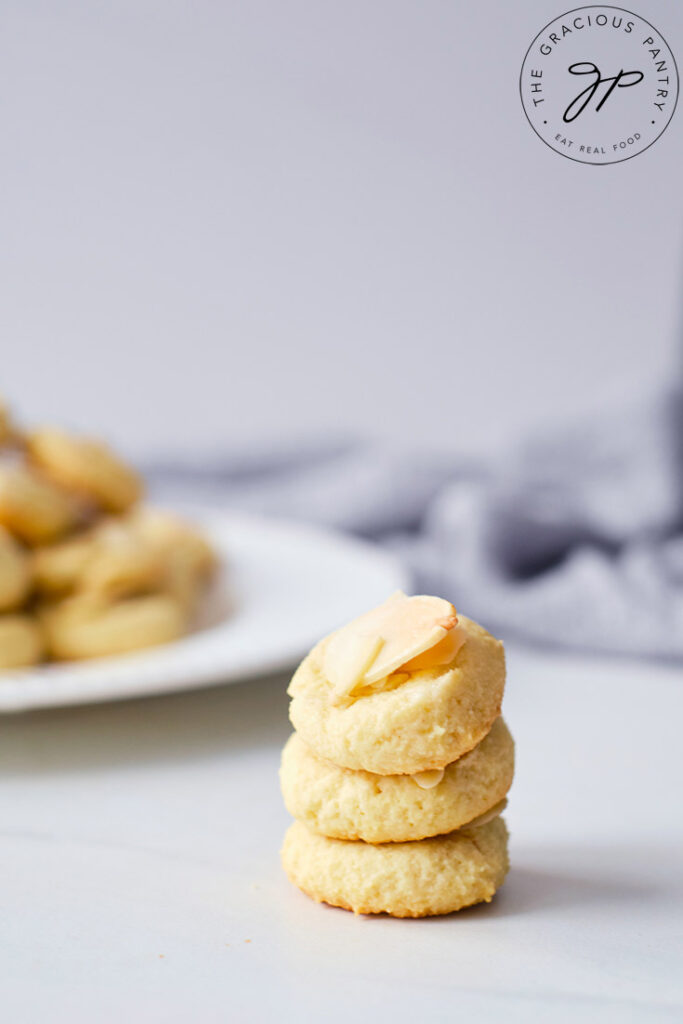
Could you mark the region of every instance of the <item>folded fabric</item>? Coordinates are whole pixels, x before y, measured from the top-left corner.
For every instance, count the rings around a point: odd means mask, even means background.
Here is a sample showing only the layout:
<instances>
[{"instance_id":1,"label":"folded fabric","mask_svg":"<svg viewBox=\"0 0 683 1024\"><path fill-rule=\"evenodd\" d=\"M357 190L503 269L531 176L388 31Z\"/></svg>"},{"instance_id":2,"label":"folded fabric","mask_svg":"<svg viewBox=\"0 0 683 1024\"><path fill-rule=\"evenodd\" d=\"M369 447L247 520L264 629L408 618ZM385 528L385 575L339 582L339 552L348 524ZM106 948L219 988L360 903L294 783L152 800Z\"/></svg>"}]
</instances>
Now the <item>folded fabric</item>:
<instances>
[{"instance_id":1,"label":"folded fabric","mask_svg":"<svg viewBox=\"0 0 683 1024\"><path fill-rule=\"evenodd\" d=\"M268 451L267 455L220 456L186 466L173 463L147 467L157 489L241 509L308 520L372 538L397 550L413 569L416 589L443 595L504 637L594 651L683 659L683 394L676 391L620 413L605 414L574 428L555 431L487 464L456 456L374 444L325 444Z\"/></svg>"}]
</instances>

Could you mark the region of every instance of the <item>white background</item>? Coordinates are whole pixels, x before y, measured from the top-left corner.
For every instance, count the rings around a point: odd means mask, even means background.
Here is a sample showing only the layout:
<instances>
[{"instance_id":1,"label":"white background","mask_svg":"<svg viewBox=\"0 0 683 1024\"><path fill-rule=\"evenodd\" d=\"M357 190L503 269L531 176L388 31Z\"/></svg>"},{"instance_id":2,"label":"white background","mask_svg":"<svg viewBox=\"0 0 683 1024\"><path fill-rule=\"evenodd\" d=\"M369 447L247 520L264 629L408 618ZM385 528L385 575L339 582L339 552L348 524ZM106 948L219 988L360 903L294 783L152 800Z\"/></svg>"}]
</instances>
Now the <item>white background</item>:
<instances>
[{"instance_id":1,"label":"white background","mask_svg":"<svg viewBox=\"0 0 683 1024\"><path fill-rule=\"evenodd\" d=\"M68 422L104 434L135 452L184 451L351 432L404 436L479 451L544 422L652 390L674 365L679 298L683 147L680 108L660 141L634 160L606 168L577 165L548 150L527 125L518 95L518 75L527 46L544 24L562 12L562 2L400 2L396 0L200 2L8 0L0 34L0 91L2 95L2 388L27 419ZM683 5L659 0L639 0L636 11L654 23L683 62Z\"/></svg>"}]
</instances>

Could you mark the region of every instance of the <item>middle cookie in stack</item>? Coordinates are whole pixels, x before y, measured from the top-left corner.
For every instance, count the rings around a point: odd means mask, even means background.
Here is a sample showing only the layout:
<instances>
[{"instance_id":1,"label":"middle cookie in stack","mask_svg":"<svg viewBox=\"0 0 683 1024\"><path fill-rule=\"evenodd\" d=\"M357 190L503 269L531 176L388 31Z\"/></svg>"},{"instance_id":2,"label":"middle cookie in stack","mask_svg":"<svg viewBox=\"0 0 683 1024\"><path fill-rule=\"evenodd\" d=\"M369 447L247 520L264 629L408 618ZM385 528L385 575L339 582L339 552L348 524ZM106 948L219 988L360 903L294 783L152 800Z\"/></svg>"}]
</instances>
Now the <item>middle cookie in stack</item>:
<instances>
[{"instance_id":1,"label":"middle cookie in stack","mask_svg":"<svg viewBox=\"0 0 683 1024\"><path fill-rule=\"evenodd\" d=\"M502 718L498 718L489 733L472 751L443 769L408 775L379 775L361 770L344 769L320 757L295 733L285 746L282 757L281 780L286 807L291 815L316 833L332 838L379 843L417 840L454 831L500 807L512 783L514 764L513 740Z\"/></svg>"},{"instance_id":2,"label":"middle cookie in stack","mask_svg":"<svg viewBox=\"0 0 683 1024\"><path fill-rule=\"evenodd\" d=\"M292 681L291 718L297 730L282 752L281 781L286 807L297 820L287 835L283 852L284 866L292 881L314 898L362 912L384 911L401 917L445 912L491 898L507 871L507 833L500 817L514 771L514 744L499 714L505 675L502 645L474 622L455 615L451 605L437 598L406 598L402 593L320 643L303 663ZM375 630L383 636L381 648L376 645ZM445 634L437 644L433 628Z\"/></svg>"}]
</instances>

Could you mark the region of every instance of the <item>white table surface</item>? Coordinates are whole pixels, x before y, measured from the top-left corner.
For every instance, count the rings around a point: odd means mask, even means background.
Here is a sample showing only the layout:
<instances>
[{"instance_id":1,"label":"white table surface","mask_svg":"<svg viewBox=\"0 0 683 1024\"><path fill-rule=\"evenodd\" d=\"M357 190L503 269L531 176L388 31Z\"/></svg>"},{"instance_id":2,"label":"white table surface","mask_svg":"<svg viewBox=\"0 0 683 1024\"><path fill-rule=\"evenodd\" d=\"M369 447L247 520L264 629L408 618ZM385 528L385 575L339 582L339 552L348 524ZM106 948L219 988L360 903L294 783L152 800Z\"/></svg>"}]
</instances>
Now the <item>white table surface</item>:
<instances>
[{"instance_id":1,"label":"white table surface","mask_svg":"<svg viewBox=\"0 0 683 1024\"><path fill-rule=\"evenodd\" d=\"M680 1021L683 1015L683 917L680 729L683 718L683 672L677 668L531 654L510 651L506 716L517 740L518 768L507 817L512 832L512 872L494 903L449 917L416 921L361 917L312 903L288 883L279 867L279 845L288 820L280 799L277 776L279 751L288 734L283 678L128 703L50 711L0 719L0 916L2 1017L5 1021L133 1022L294 1021L456 1021L466 1014L476 1021Z\"/></svg>"}]
</instances>

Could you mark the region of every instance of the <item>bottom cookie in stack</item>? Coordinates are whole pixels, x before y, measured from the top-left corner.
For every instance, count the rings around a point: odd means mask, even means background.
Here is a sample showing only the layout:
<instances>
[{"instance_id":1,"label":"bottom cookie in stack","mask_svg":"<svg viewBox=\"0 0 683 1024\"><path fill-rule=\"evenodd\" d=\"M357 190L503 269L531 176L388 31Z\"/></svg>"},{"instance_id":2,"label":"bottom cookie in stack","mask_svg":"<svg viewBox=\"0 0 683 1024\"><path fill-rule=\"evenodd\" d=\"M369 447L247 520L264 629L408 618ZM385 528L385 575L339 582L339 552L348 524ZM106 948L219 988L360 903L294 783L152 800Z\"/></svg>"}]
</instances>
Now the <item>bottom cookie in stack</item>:
<instances>
[{"instance_id":1,"label":"bottom cookie in stack","mask_svg":"<svg viewBox=\"0 0 683 1024\"><path fill-rule=\"evenodd\" d=\"M358 841L333 839L314 833L300 822L295 822L287 832L282 852L283 865L291 881L314 900L365 914L386 913L396 917L417 917L446 914L482 902L489 902L502 883L508 870L507 829L503 820L498 816L484 824L469 826L448 834L415 841L374 844Z\"/></svg>"}]
</instances>

